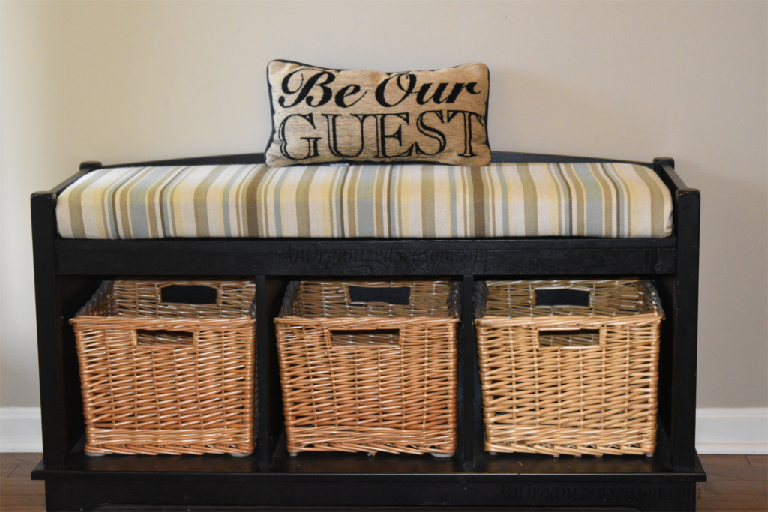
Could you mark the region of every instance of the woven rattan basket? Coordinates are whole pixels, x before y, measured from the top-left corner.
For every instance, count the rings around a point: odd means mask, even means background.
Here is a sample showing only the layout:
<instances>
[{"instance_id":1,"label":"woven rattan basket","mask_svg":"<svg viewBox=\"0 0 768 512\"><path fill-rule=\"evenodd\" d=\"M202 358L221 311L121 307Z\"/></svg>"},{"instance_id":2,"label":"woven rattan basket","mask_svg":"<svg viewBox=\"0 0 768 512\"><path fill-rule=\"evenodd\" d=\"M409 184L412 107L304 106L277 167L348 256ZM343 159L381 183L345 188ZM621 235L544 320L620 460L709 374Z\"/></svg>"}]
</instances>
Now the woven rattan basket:
<instances>
[{"instance_id":1,"label":"woven rattan basket","mask_svg":"<svg viewBox=\"0 0 768 512\"><path fill-rule=\"evenodd\" d=\"M309 450L326 451L453 454L456 446L456 327L458 320L458 286L447 281L333 282L291 282L279 317L275 318L288 450L291 454Z\"/></svg>"},{"instance_id":2,"label":"woven rattan basket","mask_svg":"<svg viewBox=\"0 0 768 512\"><path fill-rule=\"evenodd\" d=\"M86 452L92 454L200 454L215 453L248 454L253 452L255 397L254 305L255 283L246 281L181 281L119 280L105 283L72 321L76 337L86 428Z\"/></svg>"},{"instance_id":3,"label":"woven rattan basket","mask_svg":"<svg viewBox=\"0 0 768 512\"><path fill-rule=\"evenodd\" d=\"M663 315L657 294L649 282L633 280L571 281L550 280L546 281L490 281L479 286L475 301L481 384L485 424L485 450L492 452L524 452L556 455L651 454L655 450L658 376L659 329Z\"/></svg>"}]
</instances>

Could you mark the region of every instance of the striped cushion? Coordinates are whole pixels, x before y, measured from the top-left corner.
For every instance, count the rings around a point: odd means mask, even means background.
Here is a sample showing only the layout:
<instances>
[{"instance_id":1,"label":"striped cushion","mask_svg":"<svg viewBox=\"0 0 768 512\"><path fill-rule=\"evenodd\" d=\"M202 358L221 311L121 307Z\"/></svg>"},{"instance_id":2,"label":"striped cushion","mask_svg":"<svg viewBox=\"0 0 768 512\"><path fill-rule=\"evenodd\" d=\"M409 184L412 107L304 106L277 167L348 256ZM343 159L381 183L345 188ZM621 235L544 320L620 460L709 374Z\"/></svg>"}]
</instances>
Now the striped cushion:
<instances>
[{"instance_id":1,"label":"striped cushion","mask_svg":"<svg viewBox=\"0 0 768 512\"><path fill-rule=\"evenodd\" d=\"M185 237L268 238L295 237L330 238L471 238L577 236L613 238L670 236L672 225L672 197L657 175L645 166L624 163L580 164L493 164L483 167L420 165L270 167L261 164L241 165L176 167L130 167L94 170L81 178L59 195L56 210L59 233L64 238L132 239Z\"/></svg>"}]
</instances>

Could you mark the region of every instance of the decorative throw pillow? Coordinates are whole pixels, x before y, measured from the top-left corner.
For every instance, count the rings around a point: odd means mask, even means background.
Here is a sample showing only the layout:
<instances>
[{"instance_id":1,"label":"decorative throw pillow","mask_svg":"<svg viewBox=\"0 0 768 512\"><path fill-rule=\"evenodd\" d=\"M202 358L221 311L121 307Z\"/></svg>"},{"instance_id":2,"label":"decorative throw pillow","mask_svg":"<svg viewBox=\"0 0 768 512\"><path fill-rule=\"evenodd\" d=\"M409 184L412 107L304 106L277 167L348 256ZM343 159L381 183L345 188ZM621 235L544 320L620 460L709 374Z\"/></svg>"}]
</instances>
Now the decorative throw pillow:
<instances>
[{"instance_id":1,"label":"decorative throw pillow","mask_svg":"<svg viewBox=\"0 0 768 512\"><path fill-rule=\"evenodd\" d=\"M372 71L336 70L276 59L268 65L268 82L271 101L273 129L266 151L266 163L271 166L303 165L338 162L373 163L425 162L472 166L488 165L491 154L486 131L489 87L489 72L485 64L475 63L440 70L391 73Z\"/></svg>"}]
</instances>

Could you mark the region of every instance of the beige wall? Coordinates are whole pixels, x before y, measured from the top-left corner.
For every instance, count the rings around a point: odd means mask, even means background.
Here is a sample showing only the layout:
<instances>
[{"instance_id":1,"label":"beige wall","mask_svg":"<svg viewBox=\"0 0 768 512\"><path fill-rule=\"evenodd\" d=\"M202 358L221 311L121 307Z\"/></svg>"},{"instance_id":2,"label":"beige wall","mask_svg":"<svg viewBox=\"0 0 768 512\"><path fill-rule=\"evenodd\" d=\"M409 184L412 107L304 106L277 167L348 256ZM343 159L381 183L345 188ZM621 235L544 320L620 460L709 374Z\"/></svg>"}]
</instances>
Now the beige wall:
<instances>
[{"instance_id":1,"label":"beige wall","mask_svg":"<svg viewBox=\"0 0 768 512\"><path fill-rule=\"evenodd\" d=\"M673 156L685 181L702 190L702 252L699 339L699 407L767 407L766 383L767 345L767 265L768 15L765 2L410 2L27 2L0 1L2 142L0 157L0 329L2 406L38 405L32 257L29 224L29 194L50 187L72 174L81 160L98 159L106 163L185 156L263 151L270 129L265 73L269 59L286 58L332 67L394 70L436 68L474 61L486 62L491 71L489 136L493 149L649 160L656 156Z\"/></svg>"}]
</instances>

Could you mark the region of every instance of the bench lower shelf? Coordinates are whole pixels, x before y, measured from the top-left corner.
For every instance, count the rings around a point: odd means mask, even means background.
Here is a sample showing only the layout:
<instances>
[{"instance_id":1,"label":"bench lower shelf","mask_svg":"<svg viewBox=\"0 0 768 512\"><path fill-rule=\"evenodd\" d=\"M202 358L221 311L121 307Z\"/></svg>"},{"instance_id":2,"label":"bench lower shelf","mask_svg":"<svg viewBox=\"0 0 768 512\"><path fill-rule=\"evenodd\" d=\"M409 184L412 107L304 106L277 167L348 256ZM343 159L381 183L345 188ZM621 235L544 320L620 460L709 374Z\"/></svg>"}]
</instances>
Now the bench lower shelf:
<instances>
[{"instance_id":1,"label":"bench lower shelf","mask_svg":"<svg viewBox=\"0 0 768 512\"><path fill-rule=\"evenodd\" d=\"M661 432L656 456L553 457L540 455L476 453L474 468L463 468L455 458L381 454L374 455L321 452L305 452L293 457L287 454L283 437L278 443L269 468L260 467L258 456L234 457L226 455L184 456L138 456L112 455L93 457L85 455L79 442L63 469L46 469L41 461L33 472L33 478L46 480L47 510L93 510L105 504L127 505L246 506L362 506L411 507L418 506L489 507L607 507L614 510L678 511L695 510L697 482L705 480L704 470L697 456L693 470L684 472L671 470L666 437Z\"/></svg>"}]
</instances>

